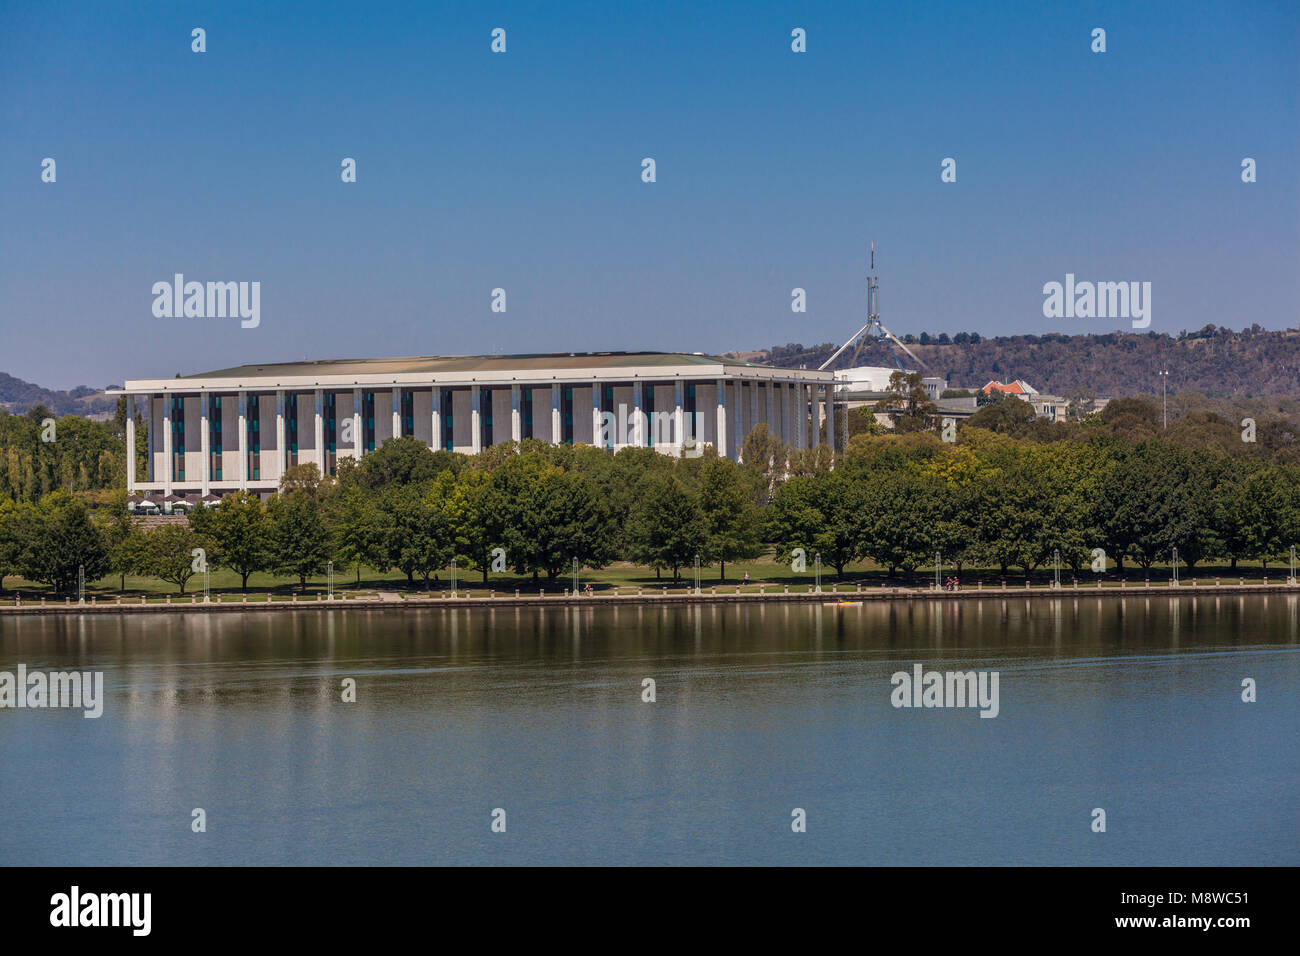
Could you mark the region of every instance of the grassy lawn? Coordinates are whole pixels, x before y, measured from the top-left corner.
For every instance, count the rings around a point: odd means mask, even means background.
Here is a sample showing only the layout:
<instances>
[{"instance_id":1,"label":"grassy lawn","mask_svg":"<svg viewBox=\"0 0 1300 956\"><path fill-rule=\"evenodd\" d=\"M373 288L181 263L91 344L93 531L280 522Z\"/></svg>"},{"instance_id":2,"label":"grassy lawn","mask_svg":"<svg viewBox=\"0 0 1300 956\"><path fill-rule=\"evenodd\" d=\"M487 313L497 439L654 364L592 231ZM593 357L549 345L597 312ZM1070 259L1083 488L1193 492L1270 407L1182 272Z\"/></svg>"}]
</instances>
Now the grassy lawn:
<instances>
[{"instance_id":1,"label":"grassy lawn","mask_svg":"<svg viewBox=\"0 0 1300 956\"><path fill-rule=\"evenodd\" d=\"M749 582L741 590L758 593L760 586L804 593L816 580L813 567L802 573L793 572L788 564L778 563L771 556L727 565L725 582L720 579L718 566L701 568L700 587L706 593L716 586L720 593L733 593L748 572ZM693 588L693 567L681 568L677 584L668 570L657 576L653 570L620 562L599 570L581 569L579 582L582 589L590 582L596 590L639 588L683 592ZM469 591L484 597L488 589L504 594L536 594L539 589L556 595L571 586L571 574L562 574L549 584L543 574L537 583L529 576L490 572L486 586L478 570L460 569L457 575L457 593ZM822 589L885 586L927 587L934 582L933 568L921 568L912 575L889 579L886 571L868 561L851 565L839 579L832 568L822 568ZM119 576L110 576L87 585L87 599L112 602L121 594L125 600L159 602L179 596L177 587L154 578L126 576L124 591ZM414 595L426 593L421 579L410 586L403 574L362 569L359 584L355 570L334 573L334 590L339 595L368 596L380 591L395 591ZM1194 571L1179 567L1180 580L1189 585L1193 578L1206 585L1219 578L1224 583L1260 583L1265 575L1271 583L1283 583L1289 574L1286 564L1274 562L1264 572L1259 562L1239 562L1236 572L1223 565L1200 566ZM248 603L290 599L296 593L299 600L314 600L328 589L324 575L309 578L304 590L296 579L258 573L249 577ZM4 579L0 603L11 604L16 590L27 600L65 600L46 587L11 575ZM239 575L220 569L210 574L210 594L237 601L241 596ZM962 587L997 586L1003 581L997 568L962 569ZM1113 569L1100 576L1086 570L1079 575L1079 588L1096 588L1099 577L1103 587L1119 587L1120 577ZM1170 578L1169 565L1156 565L1149 572L1151 584L1166 584ZM444 568L429 588L436 593L450 590L449 573ZM1131 584L1142 584L1147 575L1138 567L1125 568L1124 580ZM187 582L185 601L197 592L201 600L204 579L197 575ZM1039 569L1031 575L1031 585L1042 587L1052 581L1052 571ZM1006 585L1023 588L1025 576L1015 569L1006 575ZM1072 572L1061 570L1062 587L1071 588ZM945 579L954 573L951 565L942 571Z\"/></svg>"}]
</instances>

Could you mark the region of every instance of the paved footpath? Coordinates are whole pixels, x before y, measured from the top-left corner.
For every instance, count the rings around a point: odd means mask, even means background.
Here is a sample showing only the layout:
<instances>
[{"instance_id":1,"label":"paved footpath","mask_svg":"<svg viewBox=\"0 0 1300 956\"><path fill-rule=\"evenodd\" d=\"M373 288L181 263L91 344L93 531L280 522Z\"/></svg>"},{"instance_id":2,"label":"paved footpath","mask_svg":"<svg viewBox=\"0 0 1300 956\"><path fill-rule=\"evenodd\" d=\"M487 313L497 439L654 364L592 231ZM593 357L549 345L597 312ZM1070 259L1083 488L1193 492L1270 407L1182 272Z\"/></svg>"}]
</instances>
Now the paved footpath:
<instances>
[{"instance_id":1,"label":"paved footpath","mask_svg":"<svg viewBox=\"0 0 1300 956\"><path fill-rule=\"evenodd\" d=\"M954 601L1019 598L1054 599L1159 597L1234 596L1279 594L1300 596L1300 585L1282 580L1257 584L1182 582L1177 588L1169 583L1115 586L1009 587L967 586L958 591L935 590L932 586L917 588L876 587L859 589L831 586L822 589L776 586L758 592L734 586L708 587L699 591L625 587L569 596L568 591L522 595L517 591L474 590L426 596L386 590L369 595L298 600L296 595L281 600L248 602L240 596L223 595L204 604L201 597L170 598L167 602L144 603L131 598L119 601L23 601L17 606L0 606L0 616L167 613L223 613L348 610L386 610L412 608L602 607L630 605L664 605L780 603L820 604L837 607L889 601Z\"/></svg>"}]
</instances>

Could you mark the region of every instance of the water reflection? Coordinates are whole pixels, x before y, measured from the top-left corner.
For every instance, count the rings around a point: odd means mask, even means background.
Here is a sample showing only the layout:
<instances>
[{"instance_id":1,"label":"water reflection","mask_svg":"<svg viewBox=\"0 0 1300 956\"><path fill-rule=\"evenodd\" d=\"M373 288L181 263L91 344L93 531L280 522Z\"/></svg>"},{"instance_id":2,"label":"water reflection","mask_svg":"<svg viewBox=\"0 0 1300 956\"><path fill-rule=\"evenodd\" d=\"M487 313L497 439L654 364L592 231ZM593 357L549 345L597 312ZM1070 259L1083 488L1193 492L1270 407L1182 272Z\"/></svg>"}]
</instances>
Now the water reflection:
<instances>
[{"instance_id":1,"label":"water reflection","mask_svg":"<svg viewBox=\"0 0 1300 956\"><path fill-rule=\"evenodd\" d=\"M1073 595L1043 600L1008 597L981 601L521 608L0 618L0 668L103 670L107 695L104 718L91 722L69 712L0 711L0 860L32 863L818 862L822 863L1300 863L1294 820L1300 819L1300 654L1296 596L1182 595L1118 599ZM1001 676L1001 715L984 721L967 712L891 708L889 675L916 662L935 669L997 669ZM510 809L511 840L484 841L486 810ZM1104 844L1092 838L1083 812L1102 803L1114 822ZM200 844L188 839L189 810L207 808L214 838ZM788 840L789 808L809 808L809 833ZM1261 688L1258 704L1240 702L1240 681L1249 675ZM357 703L340 700L344 677L357 680ZM640 699L646 677L656 680L656 703ZM890 853L907 832L910 857Z\"/></svg>"}]
</instances>

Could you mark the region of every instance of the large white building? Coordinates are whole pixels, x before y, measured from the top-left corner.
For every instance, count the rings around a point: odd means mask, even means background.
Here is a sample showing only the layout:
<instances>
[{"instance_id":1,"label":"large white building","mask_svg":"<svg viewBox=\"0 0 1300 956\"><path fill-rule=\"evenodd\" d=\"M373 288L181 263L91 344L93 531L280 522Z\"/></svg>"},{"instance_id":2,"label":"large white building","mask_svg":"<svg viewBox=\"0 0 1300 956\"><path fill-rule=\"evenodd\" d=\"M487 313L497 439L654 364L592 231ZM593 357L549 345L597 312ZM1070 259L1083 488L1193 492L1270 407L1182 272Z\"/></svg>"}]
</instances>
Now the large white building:
<instances>
[{"instance_id":1,"label":"large white building","mask_svg":"<svg viewBox=\"0 0 1300 956\"><path fill-rule=\"evenodd\" d=\"M149 476L143 482L128 473L128 493L153 497L154 502L211 501L232 490L275 491L286 468L314 462L325 476L336 473L340 458L371 453L388 438L411 436L432 448L472 454L499 443L533 438L552 443L585 443L615 449L634 444L681 456L711 445L722 455L737 459L744 436L760 422L797 449L817 442L826 402L834 397L834 372L777 368L700 354L637 352L584 353L335 360L246 366L172 379L128 380L122 390L148 422ZM135 459L134 417L127 416L127 461Z\"/></svg>"},{"instance_id":2,"label":"large white building","mask_svg":"<svg viewBox=\"0 0 1300 956\"><path fill-rule=\"evenodd\" d=\"M901 370L896 367L857 366L836 372L836 391L882 395L888 392L891 377ZM937 401L947 386L946 379L936 376L922 376L922 384L931 400ZM904 374L913 374L915 370L908 369Z\"/></svg>"}]
</instances>

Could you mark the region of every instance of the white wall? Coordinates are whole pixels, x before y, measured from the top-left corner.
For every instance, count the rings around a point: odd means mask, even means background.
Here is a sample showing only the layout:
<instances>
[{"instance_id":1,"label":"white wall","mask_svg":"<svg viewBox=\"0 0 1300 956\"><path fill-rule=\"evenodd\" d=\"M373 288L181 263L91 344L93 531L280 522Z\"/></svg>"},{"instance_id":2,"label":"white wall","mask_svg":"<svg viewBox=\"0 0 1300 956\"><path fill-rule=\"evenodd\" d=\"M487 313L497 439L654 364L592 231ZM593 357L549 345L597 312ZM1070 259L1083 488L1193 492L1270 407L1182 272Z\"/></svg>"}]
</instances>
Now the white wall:
<instances>
[{"instance_id":1,"label":"white wall","mask_svg":"<svg viewBox=\"0 0 1300 956\"><path fill-rule=\"evenodd\" d=\"M395 437L393 427L393 396L391 388L384 388L374 390L375 444L375 449L380 448L385 440Z\"/></svg>"},{"instance_id":2,"label":"white wall","mask_svg":"<svg viewBox=\"0 0 1300 956\"><path fill-rule=\"evenodd\" d=\"M512 394L510 386L493 386L491 393L492 419L493 423L492 432L492 445L502 444L512 440Z\"/></svg>"},{"instance_id":3,"label":"white wall","mask_svg":"<svg viewBox=\"0 0 1300 956\"><path fill-rule=\"evenodd\" d=\"M574 386L573 391L574 439L575 443L594 444L596 439L593 411L593 395L598 394L596 386Z\"/></svg>"},{"instance_id":4,"label":"white wall","mask_svg":"<svg viewBox=\"0 0 1300 956\"><path fill-rule=\"evenodd\" d=\"M414 437L437 450L433 436L432 409L433 394L431 389L416 389L413 396Z\"/></svg>"},{"instance_id":5,"label":"white wall","mask_svg":"<svg viewBox=\"0 0 1300 956\"><path fill-rule=\"evenodd\" d=\"M454 433L452 437L454 451L466 454L471 454L473 450L472 421L472 405L470 388L453 390Z\"/></svg>"}]
</instances>

